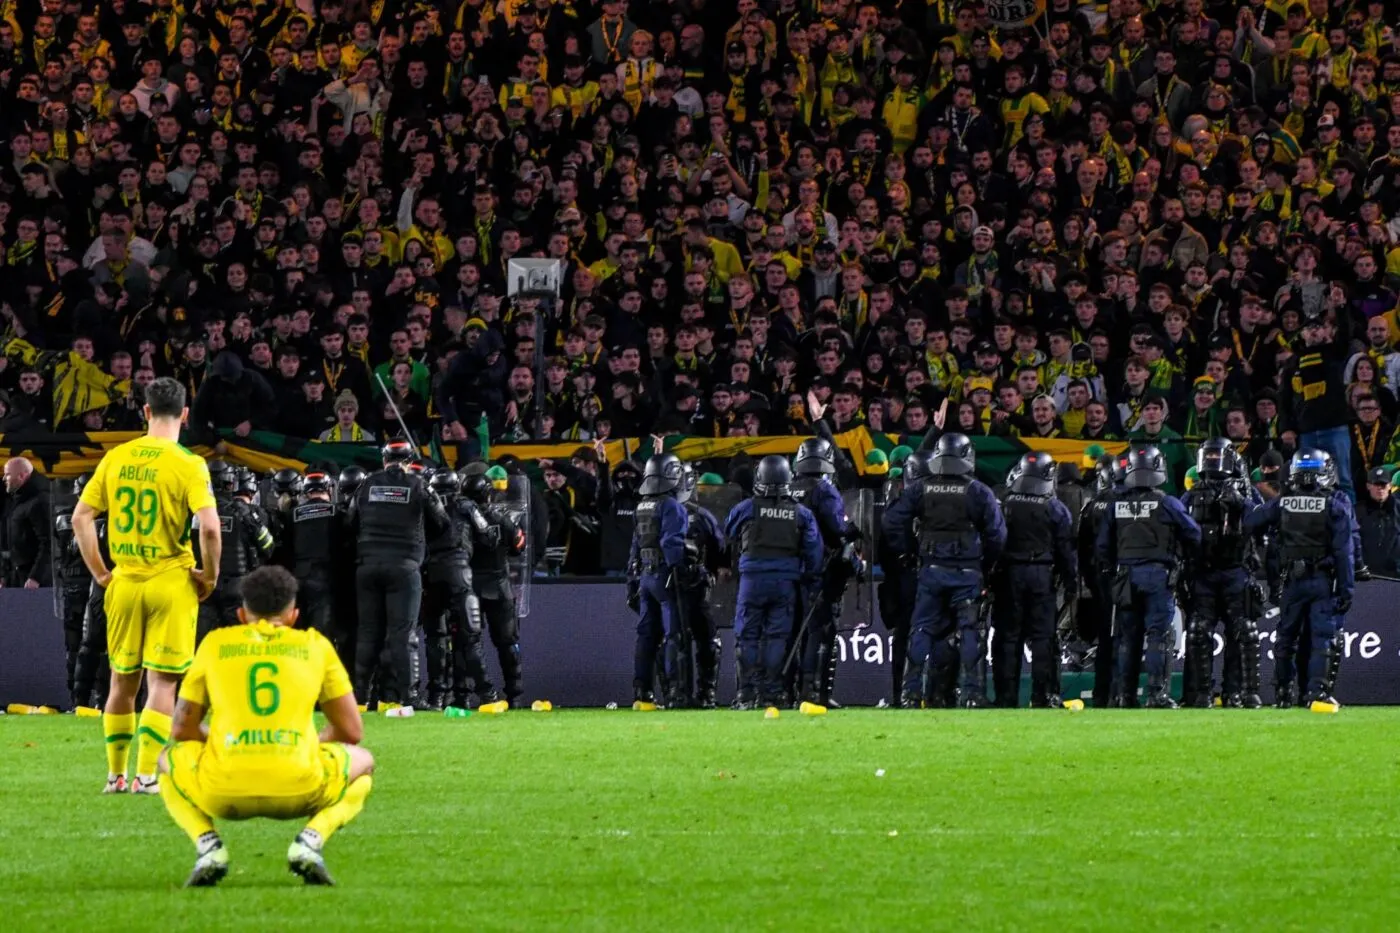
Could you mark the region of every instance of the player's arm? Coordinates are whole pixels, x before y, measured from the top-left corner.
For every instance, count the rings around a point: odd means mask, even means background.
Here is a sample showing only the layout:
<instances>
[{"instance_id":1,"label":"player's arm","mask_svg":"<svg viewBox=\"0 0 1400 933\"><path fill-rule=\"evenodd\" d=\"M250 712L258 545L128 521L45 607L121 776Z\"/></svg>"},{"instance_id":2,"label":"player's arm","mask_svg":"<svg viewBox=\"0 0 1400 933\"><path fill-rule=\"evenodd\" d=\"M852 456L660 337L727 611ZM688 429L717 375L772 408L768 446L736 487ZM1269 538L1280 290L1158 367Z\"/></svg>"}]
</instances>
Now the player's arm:
<instances>
[{"instance_id":1,"label":"player's arm","mask_svg":"<svg viewBox=\"0 0 1400 933\"><path fill-rule=\"evenodd\" d=\"M95 522L97 515L106 511L106 482L110 458L104 457L83 490L72 517L72 525L75 538L85 565L99 586L105 588L111 580L111 574L101 557Z\"/></svg>"},{"instance_id":2,"label":"player's arm","mask_svg":"<svg viewBox=\"0 0 1400 933\"><path fill-rule=\"evenodd\" d=\"M210 505L198 510L196 514L199 526L199 534L201 566L190 569L198 592L200 601L204 601L213 591L216 586L221 559L222 543L220 520L215 506Z\"/></svg>"},{"instance_id":3,"label":"player's arm","mask_svg":"<svg viewBox=\"0 0 1400 933\"><path fill-rule=\"evenodd\" d=\"M192 741L207 741L209 733L208 727L204 723L204 707L200 704L184 698L178 700L173 716L170 734L171 742Z\"/></svg>"},{"instance_id":4,"label":"player's arm","mask_svg":"<svg viewBox=\"0 0 1400 933\"><path fill-rule=\"evenodd\" d=\"M321 742L337 742L357 746L363 739L363 722L353 692L348 692L338 697L321 703L321 710L328 722L318 735Z\"/></svg>"},{"instance_id":5,"label":"player's arm","mask_svg":"<svg viewBox=\"0 0 1400 933\"><path fill-rule=\"evenodd\" d=\"M76 542L85 565L99 587L105 588L111 580L111 573L102 560L95 523L98 511L86 502L80 501L76 506L72 519L72 526Z\"/></svg>"}]
</instances>

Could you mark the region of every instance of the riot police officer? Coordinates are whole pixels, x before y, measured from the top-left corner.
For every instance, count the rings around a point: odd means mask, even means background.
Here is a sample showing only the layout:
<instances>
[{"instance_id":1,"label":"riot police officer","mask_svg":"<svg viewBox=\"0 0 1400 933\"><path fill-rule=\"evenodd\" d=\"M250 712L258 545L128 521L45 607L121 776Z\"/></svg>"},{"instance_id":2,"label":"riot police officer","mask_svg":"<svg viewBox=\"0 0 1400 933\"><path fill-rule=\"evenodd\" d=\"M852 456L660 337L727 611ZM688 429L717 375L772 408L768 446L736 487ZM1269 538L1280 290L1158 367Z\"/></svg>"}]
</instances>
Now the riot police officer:
<instances>
[{"instance_id":1,"label":"riot police officer","mask_svg":"<svg viewBox=\"0 0 1400 933\"><path fill-rule=\"evenodd\" d=\"M314 470L306 475L303 485L304 501L291 509L286 527L284 547L290 569L298 581L298 603L301 626L314 629L330 639L343 661L354 662L348 651L353 640L353 626L333 613L334 599L341 568L338 558L345 529L345 514L332 500L333 488L330 476Z\"/></svg>"},{"instance_id":2,"label":"riot police officer","mask_svg":"<svg viewBox=\"0 0 1400 933\"><path fill-rule=\"evenodd\" d=\"M936 642L947 642L949 654L956 648L960 678L958 703L967 709L987 706L985 683L986 623L979 604L983 595L983 572L998 559L1007 537L1001 510L990 488L974 477L975 453L970 438L954 432L939 437L930 460L930 477L922 483L907 486L902 496L885 512L884 531L896 552L918 554L917 593L911 619L911 633L900 705L917 708L927 700L926 672Z\"/></svg>"},{"instance_id":3,"label":"riot police officer","mask_svg":"<svg viewBox=\"0 0 1400 933\"><path fill-rule=\"evenodd\" d=\"M996 705L1008 708L1018 707L1024 645L1029 642L1032 658L1031 706L1061 708L1056 608L1056 579L1077 588L1078 576L1072 517L1067 506L1056 494L1057 465L1049 454L1034 452L1022 456L1016 475L1001 500L1007 538L1001 567L993 582L995 635L992 648Z\"/></svg>"},{"instance_id":4,"label":"riot police officer","mask_svg":"<svg viewBox=\"0 0 1400 933\"><path fill-rule=\"evenodd\" d=\"M1114 678L1113 611L1110 589L1112 575L1100 566L1096 558L1097 535L1102 524L1109 519L1113 496L1122 490L1127 464L1107 453L1099 458L1096 467L1094 492L1085 503L1081 515L1078 539L1078 560L1090 598L1088 603L1092 613L1092 629L1095 635L1094 675L1092 701L1096 709L1110 706Z\"/></svg>"},{"instance_id":5,"label":"riot police officer","mask_svg":"<svg viewBox=\"0 0 1400 933\"><path fill-rule=\"evenodd\" d=\"M1132 679L1138 639L1145 638L1148 681L1147 705L1152 708L1176 708L1170 693L1170 660L1174 645L1172 622L1175 610L1174 586L1178 559L1184 553L1191 553L1200 542L1201 530L1176 499L1160 491L1167 478L1165 460L1155 445L1135 446L1129 453L1124 490L1113 498L1111 519L1103 522L1098 531L1096 555L1100 565L1115 568L1110 590L1116 610L1115 667L1117 681L1116 704L1136 707L1136 680Z\"/></svg>"},{"instance_id":6,"label":"riot police officer","mask_svg":"<svg viewBox=\"0 0 1400 933\"><path fill-rule=\"evenodd\" d=\"M887 533L879 536L878 557L884 576L879 589L880 615L889 633L892 682L891 704L897 707L903 688L911 619L918 583L917 556L894 548ZM929 476L929 466L932 453L923 449L904 455L901 476L888 482L885 489L884 509L888 509L901 497L906 489L921 485ZM936 658L935 667L945 674L949 659L944 652Z\"/></svg>"},{"instance_id":7,"label":"riot police officer","mask_svg":"<svg viewBox=\"0 0 1400 933\"><path fill-rule=\"evenodd\" d=\"M658 647L662 647L664 680L675 695L664 698L670 706L685 705L679 681L682 639L679 599L680 579L685 567L685 544L690 515L678 499L684 487L684 469L680 460L672 454L658 454L647 460L642 480L629 561L629 602L635 600L639 614L634 659L634 710L655 710L656 700L652 685Z\"/></svg>"},{"instance_id":8,"label":"riot police officer","mask_svg":"<svg viewBox=\"0 0 1400 933\"><path fill-rule=\"evenodd\" d=\"M484 690L487 679L481 652L482 624L479 601L473 589L470 562L478 537L487 538L490 527L473 500L460 497L460 478L449 469L435 472L427 485L443 506L449 521L447 530L427 537L422 608L423 628L426 636L428 688L426 708L441 709L450 698L454 704L466 709L467 697L474 690ZM490 712L504 711L508 706L496 696L481 700Z\"/></svg>"},{"instance_id":9,"label":"riot police officer","mask_svg":"<svg viewBox=\"0 0 1400 933\"><path fill-rule=\"evenodd\" d=\"M365 470L358 466L352 465L346 467L340 472L337 483L337 495L340 505L347 506L355 497L367 474Z\"/></svg>"},{"instance_id":10,"label":"riot police officer","mask_svg":"<svg viewBox=\"0 0 1400 933\"><path fill-rule=\"evenodd\" d=\"M242 577L267 561L272 555L274 544L273 534L258 512L244 500L236 497L237 477L232 466L220 459L209 463L210 484L213 491L220 521L222 545L218 583L210 597L200 605L198 616L198 641L216 628L239 624L237 611L241 604L239 589ZM198 520L196 516L191 532L198 558Z\"/></svg>"},{"instance_id":11,"label":"riot police officer","mask_svg":"<svg viewBox=\"0 0 1400 933\"><path fill-rule=\"evenodd\" d=\"M792 484L792 497L811 511L817 521L823 544L823 572L816 586L803 593L806 629L800 649L803 700L822 706L829 706L836 662L836 641L843 596L848 582L860 569L856 548L860 536L849 520L843 501L832 480L836 472L835 447L826 438L816 437L802 441L792 465L796 475Z\"/></svg>"},{"instance_id":12,"label":"riot police officer","mask_svg":"<svg viewBox=\"0 0 1400 933\"><path fill-rule=\"evenodd\" d=\"M790 498L791 469L785 457L770 455L760 461L754 473L753 497L738 504L725 520L724 534L727 541L738 542L740 575L735 623L735 632L739 687L734 708L749 709L756 703L776 706L784 700L784 659L792 632L800 586L816 586L822 563L821 538L812 511Z\"/></svg>"},{"instance_id":13,"label":"riot police officer","mask_svg":"<svg viewBox=\"0 0 1400 933\"><path fill-rule=\"evenodd\" d=\"M1197 449L1197 483L1182 496L1182 505L1201 528L1202 540L1197 562L1189 568L1189 611L1187 615L1183 705L1209 709L1213 700L1213 663L1215 627L1224 623L1226 641L1238 651L1241 683L1226 682L1224 704L1233 707L1259 708L1263 703L1259 696L1259 634L1253 614L1249 611L1250 573L1245 569L1251 540L1244 530L1245 511L1257 504L1255 492L1247 486L1239 456L1229 439L1209 438ZM1225 680L1235 681L1226 665Z\"/></svg>"},{"instance_id":14,"label":"riot police officer","mask_svg":"<svg viewBox=\"0 0 1400 933\"><path fill-rule=\"evenodd\" d=\"M509 481L503 476L496 481L480 473L465 473L462 477L462 494L479 507L488 528L476 542L470 557L473 585L479 601L479 608L496 651L502 675L506 701L516 706L523 691L523 681L516 600L511 578L511 563L518 555L527 554L527 531L512 518L501 497L506 494ZM478 699L483 705L500 701L500 695L484 675L476 690ZM520 572L529 573L531 569L527 566Z\"/></svg>"},{"instance_id":15,"label":"riot police officer","mask_svg":"<svg viewBox=\"0 0 1400 933\"><path fill-rule=\"evenodd\" d=\"M1353 597L1355 582L1354 515L1349 497L1336 490L1336 467L1328 452L1308 448L1294 454L1283 494L1246 515L1246 529L1277 528L1284 583L1279 626L1274 647L1276 706L1284 709L1298 704L1295 665L1301 639L1309 643L1305 705L1322 704L1335 710L1338 706L1334 693L1341 657L1341 630Z\"/></svg>"},{"instance_id":16,"label":"riot police officer","mask_svg":"<svg viewBox=\"0 0 1400 933\"><path fill-rule=\"evenodd\" d=\"M56 496L52 497L54 512L53 578L55 582L64 639L67 683L72 707L86 706L90 699L91 687L81 696L75 676L77 663L82 644L84 623L92 578L81 556L72 528L72 517L75 501L91 474L83 474L73 485L72 500L61 500Z\"/></svg>"},{"instance_id":17,"label":"riot police officer","mask_svg":"<svg viewBox=\"0 0 1400 933\"><path fill-rule=\"evenodd\" d=\"M380 652L387 648L389 659L388 676L379 697L402 706L409 703L414 684L409 645L418 616L422 595L420 572L427 534L441 534L449 523L441 503L427 491L422 479L405 470L415 453L408 442L394 441L382 447L383 468L367 476L357 491L349 516L357 546L356 594L359 609L354 680L356 696L369 697L369 682L379 665Z\"/></svg>"},{"instance_id":18,"label":"riot police officer","mask_svg":"<svg viewBox=\"0 0 1400 933\"><path fill-rule=\"evenodd\" d=\"M719 660L720 642L709 599L715 576L723 565L725 545L723 533L715 516L695 500L696 475L690 464L683 462L683 484L679 498L688 513L684 568L681 575L678 607L693 646L696 687L694 705L703 709L715 708Z\"/></svg>"}]
</instances>

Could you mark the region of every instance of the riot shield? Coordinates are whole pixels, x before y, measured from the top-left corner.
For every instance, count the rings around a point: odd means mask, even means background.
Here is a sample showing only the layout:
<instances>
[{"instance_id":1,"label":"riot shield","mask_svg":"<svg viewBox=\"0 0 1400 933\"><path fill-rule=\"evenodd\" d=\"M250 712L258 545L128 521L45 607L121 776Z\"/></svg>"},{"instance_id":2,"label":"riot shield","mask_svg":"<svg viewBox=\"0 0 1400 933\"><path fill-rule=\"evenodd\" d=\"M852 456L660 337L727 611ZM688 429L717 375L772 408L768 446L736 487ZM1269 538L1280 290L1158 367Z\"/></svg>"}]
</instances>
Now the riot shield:
<instances>
[{"instance_id":1,"label":"riot shield","mask_svg":"<svg viewBox=\"0 0 1400 933\"><path fill-rule=\"evenodd\" d=\"M50 485L50 516L49 527L50 539L51 576L55 615L63 620L67 608L64 604L66 588L63 584L65 575L64 561L71 559L67 553L71 547L76 552L76 545L72 528L72 516L79 498L73 490L74 483L69 480L57 480Z\"/></svg>"},{"instance_id":2,"label":"riot shield","mask_svg":"<svg viewBox=\"0 0 1400 933\"><path fill-rule=\"evenodd\" d=\"M531 541L531 488L529 478L523 474L509 475L507 488L498 501L514 524L524 532L525 544L520 553L508 558L510 580L515 596L517 617L523 618L529 615L530 593L537 546L543 543Z\"/></svg>"},{"instance_id":3,"label":"riot shield","mask_svg":"<svg viewBox=\"0 0 1400 933\"><path fill-rule=\"evenodd\" d=\"M875 490L868 488L843 490L842 497L848 519L863 537L860 548L864 564L863 572L852 580L848 591L855 596L855 614L845 616L847 627L857 624L873 625L875 613L875 587L874 572L875 554L879 528Z\"/></svg>"},{"instance_id":4,"label":"riot shield","mask_svg":"<svg viewBox=\"0 0 1400 933\"><path fill-rule=\"evenodd\" d=\"M726 542L731 556L729 579L718 579L711 588L708 602L711 614L718 628L732 628L736 610L738 581L737 566L738 542ZM746 496L743 488L736 484L696 486L693 501L713 514L719 526L723 530L729 514Z\"/></svg>"}]
</instances>

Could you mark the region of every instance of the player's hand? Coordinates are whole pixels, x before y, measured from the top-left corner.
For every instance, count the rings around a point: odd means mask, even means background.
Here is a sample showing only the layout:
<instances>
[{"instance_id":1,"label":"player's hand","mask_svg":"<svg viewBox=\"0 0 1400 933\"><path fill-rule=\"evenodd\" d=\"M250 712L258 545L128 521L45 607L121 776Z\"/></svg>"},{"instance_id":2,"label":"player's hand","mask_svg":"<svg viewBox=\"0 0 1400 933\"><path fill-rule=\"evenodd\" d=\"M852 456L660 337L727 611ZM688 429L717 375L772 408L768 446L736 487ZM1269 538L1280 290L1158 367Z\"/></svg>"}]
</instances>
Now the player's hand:
<instances>
[{"instance_id":1,"label":"player's hand","mask_svg":"<svg viewBox=\"0 0 1400 933\"><path fill-rule=\"evenodd\" d=\"M97 575L93 578L98 587L105 589L109 586L112 580L112 574L110 570L105 570L99 575Z\"/></svg>"},{"instance_id":2,"label":"player's hand","mask_svg":"<svg viewBox=\"0 0 1400 933\"><path fill-rule=\"evenodd\" d=\"M216 580L210 580L204 576L203 571L198 568L190 568L190 575L193 583L196 590L198 601L202 603L211 595L214 590L216 584Z\"/></svg>"},{"instance_id":3,"label":"player's hand","mask_svg":"<svg viewBox=\"0 0 1400 933\"><path fill-rule=\"evenodd\" d=\"M27 578L24 584L24 588L31 590L40 588L40 582L32 578Z\"/></svg>"}]
</instances>

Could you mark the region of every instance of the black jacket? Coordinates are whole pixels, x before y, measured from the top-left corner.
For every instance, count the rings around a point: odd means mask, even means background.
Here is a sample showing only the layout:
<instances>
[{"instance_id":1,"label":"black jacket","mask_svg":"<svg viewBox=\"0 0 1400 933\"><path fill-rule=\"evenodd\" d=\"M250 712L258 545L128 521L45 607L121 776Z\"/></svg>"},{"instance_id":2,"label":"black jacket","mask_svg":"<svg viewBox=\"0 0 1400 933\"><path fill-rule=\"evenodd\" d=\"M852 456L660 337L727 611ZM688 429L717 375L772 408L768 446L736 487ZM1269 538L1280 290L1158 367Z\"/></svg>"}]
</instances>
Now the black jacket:
<instances>
[{"instance_id":1,"label":"black jacket","mask_svg":"<svg viewBox=\"0 0 1400 933\"><path fill-rule=\"evenodd\" d=\"M275 406L275 398L271 388L260 374L245 369L237 355L231 351L224 351L215 359L210 376L202 383L192 406L190 427L197 434L209 438L219 429L230 429L245 421L254 422L260 421L266 412Z\"/></svg>"},{"instance_id":2,"label":"black jacket","mask_svg":"<svg viewBox=\"0 0 1400 933\"><path fill-rule=\"evenodd\" d=\"M5 575L6 584L13 586L22 585L27 579L33 579L46 586L52 582L50 504L48 480L35 472L19 490L9 496L6 512L6 542L10 555Z\"/></svg>"}]
</instances>

